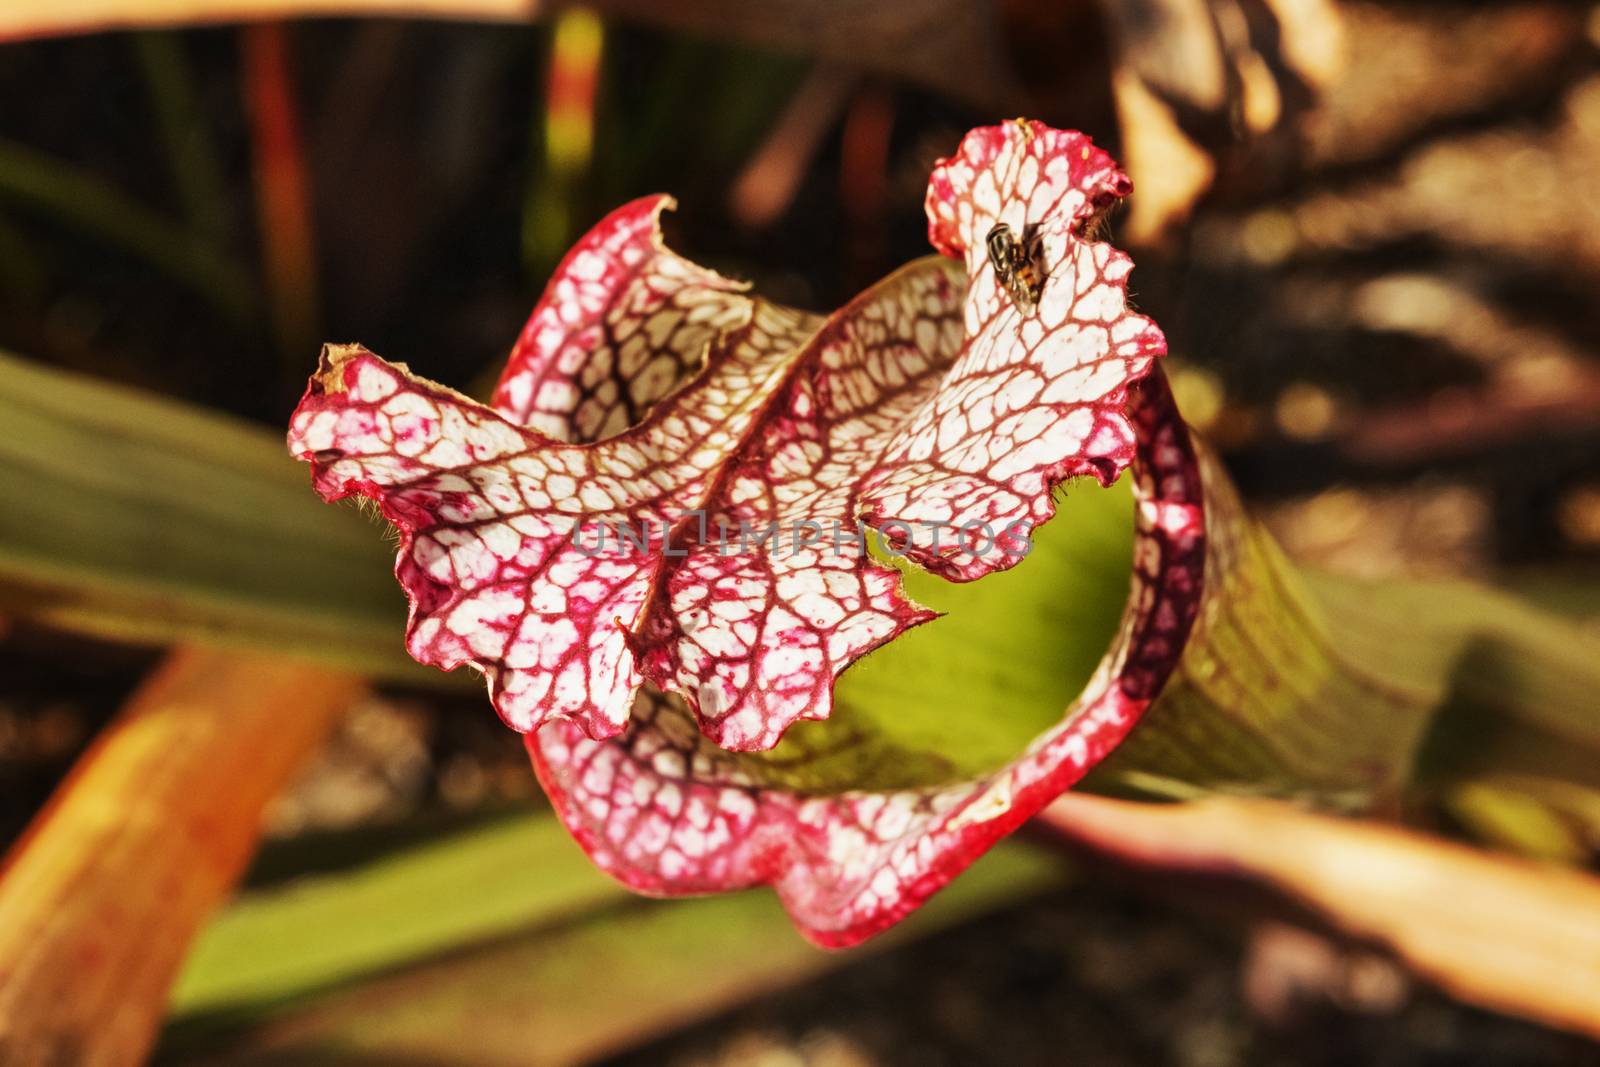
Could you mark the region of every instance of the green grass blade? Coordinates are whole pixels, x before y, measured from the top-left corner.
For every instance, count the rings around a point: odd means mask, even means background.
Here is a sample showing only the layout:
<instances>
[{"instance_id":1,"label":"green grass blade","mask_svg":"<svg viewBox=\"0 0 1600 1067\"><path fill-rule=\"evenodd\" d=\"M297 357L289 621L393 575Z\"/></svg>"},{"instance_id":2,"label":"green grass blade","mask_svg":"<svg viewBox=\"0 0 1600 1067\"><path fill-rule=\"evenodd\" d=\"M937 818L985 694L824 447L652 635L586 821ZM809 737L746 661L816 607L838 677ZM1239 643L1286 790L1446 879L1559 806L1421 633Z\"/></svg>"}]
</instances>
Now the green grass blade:
<instances>
[{"instance_id":1,"label":"green grass blade","mask_svg":"<svg viewBox=\"0 0 1600 1067\"><path fill-rule=\"evenodd\" d=\"M382 676L424 680L448 677L413 665L402 646L405 600L391 574L392 556L379 529L352 509L327 507L309 488L304 470L290 459L279 435L232 418L0 355L0 533L0 612L91 635L150 643L201 640L262 648L350 665Z\"/></svg>"},{"instance_id":2,"label":"green grass blade","mask_svg":"<svg viewBox=\"0 0 1600 1067\"><path fill-rule=\"evenodd\" d=\"M547 1064L580 1062L849 962L856 954L827 953L801 940L771 893L760 891L688 901L637 902L594 870L552 817L530 815L412 849L346 874L244 896L204 934L178 987L160 1062L340 1062L431 1062ZM1000 847L910 921L872 946L885 948L1058 885L1065 872L1057 857L1022 842Z\"/></svg>"},{"instance_id":3,"label":"green grass blade","mask_svg":"<svg viewBox=\"0 0 1600 1067\"><path fill-rule=\"evenodd\" d=\"M142 206L96 176L21 144L0 139L0 197L27 205L57 221L132 253L203 296L218 312L235 325L248 325L256 313L251 276L208 240Z\"/></svg>"}]
</instances>

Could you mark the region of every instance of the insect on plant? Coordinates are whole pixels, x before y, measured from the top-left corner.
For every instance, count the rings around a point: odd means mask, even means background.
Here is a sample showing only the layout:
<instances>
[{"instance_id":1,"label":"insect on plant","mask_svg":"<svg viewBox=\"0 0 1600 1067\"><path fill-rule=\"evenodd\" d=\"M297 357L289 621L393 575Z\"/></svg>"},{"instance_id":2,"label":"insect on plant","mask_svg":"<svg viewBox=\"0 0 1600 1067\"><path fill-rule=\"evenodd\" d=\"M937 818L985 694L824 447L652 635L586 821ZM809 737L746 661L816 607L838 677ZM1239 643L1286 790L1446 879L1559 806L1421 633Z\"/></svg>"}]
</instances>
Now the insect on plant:
<instances>
[{"instance_id":1,"label":"insect on plant","mask_svg":"<svg viewBox=\"0 0 1600 1067\"><path fill-rule=\"evenodd\" d=\"M1022 314L1031 314L1037 305L1043 286L1043 276L1036 266L1027 246L1015 236L1008 224L1000 221L989 231L986 238L988 256L999 283Z\"/></svg>"}]
</instances>

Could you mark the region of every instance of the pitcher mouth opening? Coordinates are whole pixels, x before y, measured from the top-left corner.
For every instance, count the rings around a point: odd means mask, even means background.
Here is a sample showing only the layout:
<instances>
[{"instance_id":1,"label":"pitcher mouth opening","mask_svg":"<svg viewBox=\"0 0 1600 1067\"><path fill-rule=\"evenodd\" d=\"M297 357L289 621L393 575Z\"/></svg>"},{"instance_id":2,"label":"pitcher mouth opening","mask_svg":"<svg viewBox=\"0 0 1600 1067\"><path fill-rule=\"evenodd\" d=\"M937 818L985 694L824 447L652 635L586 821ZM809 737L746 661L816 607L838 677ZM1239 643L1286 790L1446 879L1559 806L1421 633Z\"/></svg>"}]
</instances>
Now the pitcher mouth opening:
<instances>
[{"instance_id":1,"label":"pitcher mouth opening","mask_svg":"<svg viewBox=\"0 0 1600 1067\"><path fill-rule=\"evenodd\" d=\"M672 896L771 884L807 938L834 948L860 942L908 913L991 846L1080 779L1125 737L1174 672L1198 614L1207 546L1200 468L1192 442L1158 368L1129 391L1129 409L1139 446L1128 476L1134 506L1130 589L1115 635L1076 700L1014 758L993 770L963 777L947 764L896 761L910 750L873 743L862 731L838 733L828 745L762 754L726 752L702 736L681 704L650 690L641 693L624 736L597 743L570 723L552 722L524 738L533 764L559 815L598 866L638 891Z\"/></svg>"}]
</instances>

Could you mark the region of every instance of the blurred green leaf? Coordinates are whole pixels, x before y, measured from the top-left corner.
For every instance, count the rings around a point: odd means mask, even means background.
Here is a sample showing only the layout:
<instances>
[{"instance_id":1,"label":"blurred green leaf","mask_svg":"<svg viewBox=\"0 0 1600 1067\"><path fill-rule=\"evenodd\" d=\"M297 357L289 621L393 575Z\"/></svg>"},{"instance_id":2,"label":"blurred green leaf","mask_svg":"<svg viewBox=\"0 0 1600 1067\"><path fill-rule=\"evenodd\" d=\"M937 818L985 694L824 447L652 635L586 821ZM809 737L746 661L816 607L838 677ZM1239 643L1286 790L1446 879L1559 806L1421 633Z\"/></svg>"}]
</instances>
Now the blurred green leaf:
<instances>
[{"instance_id":1,"label":"blurred green leaf","mask_svg":"<svg viewBox=\"0 0 1600 1067\"><path fill-rule=\"evenodd\" d=\"M353 509L328 507L318 500L277 434L222 415L0 355L0 552L0 611L78 632L150 644L189 639L251 646L348 665L385 677L432 681L452 677L414 665L402 647L406 604L391 574L391 555L379 530Z\"/></svg>"},{"instance_id":2,"label":"blurred green leaf","mask_svg":"<svg viewBox=\"0 0 1600 1067\"><path fill-rule=\"evenodd\" d=\"M245 895L207 930L191 955L174 993L173 1010L180 1017L249 1005L258 1008L465 944L589 912L627 897L627 891L598 872L556 819L542 813L506 819L407 849L341 874L307 878Z\"/></svg>"},{"instance_id":3,"label":"blurred green leaf","mask_svg":"<svg viewBox=\"0 0 1600 1067\"><path fill-rule=\"evenodd\" d=\"M181 196L188 222L197 232L216 242L226 234L227 192L218 153L200 104L194 76L179 34L171 31L155 30L130 35L128 39L148 91L171 172Z\"/></svg>"},{"instance_id":4,"label":"blurred green leaf","mask_svg":"<svg viewBox=\"0 0 1600 1067\"><path fill-rule=\"evenodd\" d=\"M245 896L204 934L179 985L162 1062L324 1063L334 1052L354 1060L529 1064L581 1062L840 965L855 957L818 950L799 938L772 894L762 891L689 901L630 903L624 890L598 875L552 817L528 816L414 849L341 876ZM901 943L1058 884L1064 873L1058 859L1029 845L1014 842L995 851L918 915L874 946Z\"/></svg>"},{"instance_id":5,"label":"blurred green leaf","mask_svg":"<svg viewBox=\"0 0 1600 1067\"><path fill-rule=\"evenodd\" d=\"M22 305L38 304L46 292L47 277L42 256L38 254L27 237L4 215L0 213L0 290Z\"/></svg>"},{"instance_id":6,"label":"blurred green leaf","mask_svg":"<svg viewBox=\"0 0 1600 1067\"><path fill-rule=\"evenodd\" d=\"M250 276L211 241L137 203L95 175L17 143L0 139L0 197L25 204L57 221L116 246L139 257L204 297L220 314L236 325L248 325L255 314L255 294Z\"/></svg>"}]
</instances>

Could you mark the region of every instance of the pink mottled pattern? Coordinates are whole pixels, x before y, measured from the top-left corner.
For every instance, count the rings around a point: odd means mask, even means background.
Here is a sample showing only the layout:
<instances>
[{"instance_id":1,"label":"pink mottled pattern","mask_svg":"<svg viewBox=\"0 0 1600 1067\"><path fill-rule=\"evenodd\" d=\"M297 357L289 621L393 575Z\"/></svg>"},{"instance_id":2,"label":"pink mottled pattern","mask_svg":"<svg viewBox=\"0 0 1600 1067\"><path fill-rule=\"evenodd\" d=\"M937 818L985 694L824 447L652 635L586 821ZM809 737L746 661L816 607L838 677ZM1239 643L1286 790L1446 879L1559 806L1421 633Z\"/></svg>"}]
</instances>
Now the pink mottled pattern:
<instances>
[{"instance_id":1,"label":"pink mottled pattern","mask_svg":"<svg viewBox=\"0 0 1600 1067\"><path fill-rule=\"evenodd\" d=\"M955 526L982 521L997 532L1016 522L1036 527L1053 515L1052 488L1069 477L1091 474L1107 485L1132 461L1135 437L1126 411L1128 385L1142 377L1167 347L1157 326L1128 307L1125 285L1132 260L1107 244L1085 241L1083 224L1130 190L1132 185L1108 156L1081 134L1020 120L969 132L954 157L940 162L932 173L926 203L931 241L942 253L963 259L971 281L964 309L965 345L938 392L899 427L862 498L870 522L890 517ZM1004 222L1026 243L1042 271L1043 287L1036 310L1026 315L1011 303L988 261L984 239L994 225ZM947 538L940 551L914 545L911 557L934 572L963 582L1015 563L1021 556L1008 552L975 553L967 539Z\"/></svg>"},{"instance_id":2,"label":"pink mottled pattern","mask_svg":"<svg viewBox=\"0 0 1600 1067\"><path fill-rule=\"evenodd\" d=\"M833 679L852 661L934 615L902 595L896 570L872 560L855 522L862 510L859 487L876 472L897 426L935 393L961 340L962 277L944 261L929 259L911 265L869 290L832 318L810 342L759 431L724 469L721 489L708 506L708 522L719 531L733 531L687 547L687 557L668 574L659 606L641 640L646 676L662 688L687 695L706 735L724 749L770 749L789 725L800 719L825 719L831 711ZM745 551L736 531L779 530L777 550Z\"/></svg>"},{"instance_id":3,"label":"pink mottled pattern","mask_svg":"<svg viewBox=\"0 0 1600 1067\"><path fill-rule=\"evenodd\" d=\"M827 718L837 673L930 614L901 595L895 571L870 560L856 520L877 526L921 564L954 579L972 579L1021 559L1023 538L1007 528L1049 518L1054 484L1089 470L1108 480L1130 460L1125 389L1161 350L1160 332L1125 306L1126 259L1081 239L1074 226L1125 181L1078 136L1055 145L1077 164L1035 156L1056 135L1013 123L991 138L974 134L933 179L957 205L952 234L976 248L1000 211L1039 247L1046 278L1036 314L1020 317L980 262L969 286L947 261L913 263L823 322L771 308L663 249L657 228L664 198L637 200L601 222L563 264L523 334L498 392L500 417L362 353L323 368L296 414L290 441L329 497L355 492L377 498L404 531L400 576L413 601L409 648L423 662L482 670L501 716L521 730L566 716L600 739L622 730L642 678L681 695L713 741L730 750L770 749L795 720ZM570 544L574 534L643 523L672 532L643 554L613 542L591 557ZM459 428L496 436L486 462L457 463ZM703 363L706 369L671 405L650 405ZM414 436L399 438L386 414L405 407ZM967 161L987 150L1005 185ZM777 530L773 541L743 542L745 528ZM386 383L383 396L364 396L361 375ZM1013 187L1035 176L1048 196Z\"/></svg>"},{"instance_id":4,"label":"pink mottled pattern","mask_svg":"<svg viewBox=\"0 0 1600 1067\"><path fill-rule=\"evenodd\" d=\"M396 574L412 602L406 645L414 658L449 670L466 663L486 674L494 706L511 726L526 731L555 716L570 717L595 737L620 732L641 679L628 641L651 598L666 558L659 533L712 494L721 458L741 440L779 383L793 347L810 332L802 315L763 305L717 348L706 371L683 391L681 406L659 407L629 432L595 445L562 444L508 421L496 412L441 386L424 381L356 346L330 347L291 422L290 449L313 466L315 488L328 500L359 494L375 499L402 534ZM652 531L655 543L642 551L613 540L597 551L581 531L622 523Z\"/></svg>"},{"instance_id":5,"label":"pink mottled pattern","mask_svg":"<svg viewBox=\"0 0 1600 1067\"><path fill-rule=\"evenodd\" d=\"M1125 737L1171 675L1198 612L1205 557L1204 511L1195 453L1159 375L1134 388L1130 405L1139 439L1134 472L1137 503L1135 561L1130 615L1094 677L1057 726L1037 739L1015 763L979 780L938 789L810 795L764 784L760 768L710 744L669 696L642 693L626 735L597 743L568 723L554 723L524 738L536 769L559 814L596 864L636 890L677 895L773 885L802 933L821 945L839 947L859 943L910 913L996 842L1080 779Z\"/></svg>"},{"instance_id":6,"label":"pink mottled pattern","mask_svg":"<svg viewBox=\"0 0 1600 1067\"><path fill-rule=\"evenodd\" d=\"M875 470L893 427L934 392L960 343L961 276L941 260L925 260L890 277L818 328L811 318L740 297L752 322L718 338L704 372L677 399L625 432L594 444L561 445L359 350L333 349L293 420L291 449L314 464L318 488L330 499L354 492L375 497L404 532L399 575L414 604L408 647L419 660L448 668L467 663L487 674L494 703L507 722L525 731L554 716L570 717L596 738L619 732L643 676L685 697L713 741L732 750L770 749L795 720L828 716L834 677L855 659L932 615L902 596L895 570L872 561L856 534L857 486ZM672 526L671 555L658 536L645 552L617 540L618 524ZM697 510L707 525L729 532L704 544ZM775 538L740 544L741 534L772 528ZM602 526L614 533L597 553L571 542L595 546Z\"/></svg>"},{"instance_id":7,"label":"pink mottled pattern","mask_svg":"<svg viewBox=\"0 0 1600 1067\"><path fill-rule=\"evenodd\" d=\"M1204 525L1198 473L1186 432L1152 363L1165 350L1160 331L1126 305L1127 257L1083 236L1087 222L1130 189L1126 177L1083 136L1021 121L973 131L934 173L927 198L932 243L952 260L922 260L893 275L826 320L773 307L663 248L657 223L666 198L638 200L604 219L563 262L520 339L490 409L354 347L330 347L294 417L289 442L325 498L372 497L401 533L396 572L412 603L407 648L422 662L483 671L497 710L520 730L557 811L598 864L628 884L655 893L703 892L771 883L808 936L827 945L851 944L896 921L1089 769L1125 736L1172 672L1194 618L1203 573ZM861 518L929 570L963 581L1015 563L1024 548L1018 536L985 553L970 526L1046 521L1057 482L1088 473L1107 483L1131 465L1139 503L1133 591L1122 631L1082 697L1013 764L981 780L929 790L811 796L777 786L744 752L772 747L792 722L828 715L834 678L855 659L929 617L852 535ZM1044 278L1038 307L1026 314L1013 306L987 264L983 237L1000 220L1026 241ZM649 520L651 544L579 550L574 529ZM777 537L721 552L719 539L771 527Z\"/></svg>"},{"instance_id":8,"label":"pink mottled pattern","mask_svg":"<svg viewBox=\"0 0 1600 1067\"><path fill-rule=\"evenodd\" d=\"M492 402L505 417L560 440L591 441L614 435L637 423L653 405L702 365L708 344L748 315L749 300L741 295L745 287L670 252L660 241L659 222L662 212L674 204L670 196L643 196L609 214L564 257L514 346Z\"/></svg>"}]
</instances>

